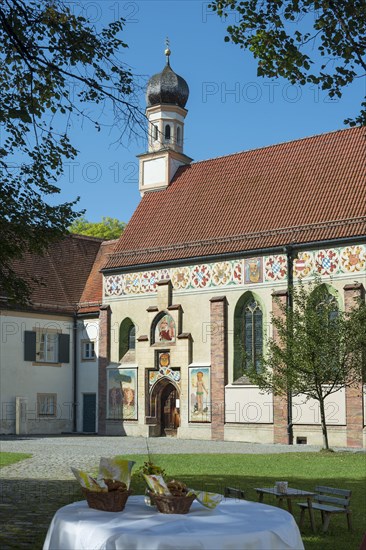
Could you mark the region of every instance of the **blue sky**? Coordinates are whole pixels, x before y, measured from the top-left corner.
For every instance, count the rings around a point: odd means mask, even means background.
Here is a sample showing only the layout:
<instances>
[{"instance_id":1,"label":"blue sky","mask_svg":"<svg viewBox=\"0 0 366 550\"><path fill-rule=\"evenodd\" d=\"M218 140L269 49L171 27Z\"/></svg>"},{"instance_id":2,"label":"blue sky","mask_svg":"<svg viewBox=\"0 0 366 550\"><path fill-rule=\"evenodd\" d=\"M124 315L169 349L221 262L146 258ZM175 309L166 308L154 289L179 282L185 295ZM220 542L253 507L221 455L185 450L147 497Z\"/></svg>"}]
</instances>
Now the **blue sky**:
<instances>
[{"instance_id":1,"label":"blue sky","mask_svg":"<svg viewBox=\"0 0 366 550\"><path fill-rule=\"evenodd\" d=\"M122 37L129 47L121 52L122 60L130 65L134 73L148 77L162 70L165 64L165 37L169 35L171 47L171 67L186 80L190 89L185 126L185 153L197 161L344 128L343 118L355 115L365 91L365 78L346 90L342 99L331 102L324 93L310 86L304 87L291 86L287 81L258 78L256 74L256 64L251 55L237 46L224 42L226 25L235 20L233 14L225 24L210 10L207 2L182 0L151 1L103 0L78 2L69 2L75 13L82 13L92 19L98 26L122 15L128 21ZM72 142L80 152L75 162L66 166L65 176L60 180L61 194L58 200L71 200L80 195L79 209L86 209L86 217L91 221L98 221L104 216L110 216L128 222L140 199L138 188L138 162L136 155L145 151L145 143L132 141L125 147L114 145L115 133L108 131L97 132L86 122L81 126L73 126ZM144 95L140 104L145 107Z\"/></svg>"}]
</instances>

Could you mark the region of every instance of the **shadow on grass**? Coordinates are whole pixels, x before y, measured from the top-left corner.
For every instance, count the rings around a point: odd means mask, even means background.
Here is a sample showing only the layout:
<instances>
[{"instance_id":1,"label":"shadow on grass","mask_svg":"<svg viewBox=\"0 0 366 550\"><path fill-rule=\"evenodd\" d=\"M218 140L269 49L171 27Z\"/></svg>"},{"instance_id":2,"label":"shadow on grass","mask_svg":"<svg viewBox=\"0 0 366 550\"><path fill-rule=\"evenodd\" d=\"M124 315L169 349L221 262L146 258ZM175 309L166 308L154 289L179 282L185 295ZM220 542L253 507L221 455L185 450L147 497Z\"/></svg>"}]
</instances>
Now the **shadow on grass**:
<instances>
[{"instance_id":1,"label":"shadow on grass","mask_svg":"<svg viewBox=\"0 0 366 550\"><path fill-rule=\"evenodd\" d=\"M1 550L12 549L41 549L50 523L55 512L61 507L83 498L79 485L74 481L7 480L1 479L0 484L1 489L0 502L2 525L0 540ZM317 533L313 536L307 517L302 536L306 550L358 549L362 539L366 504L363 487L359 480L337 479L337 486L352 489L351 507L353 511L354 532L348 533L345 516L341 515L332 517L328 533L324 535L320 533L321 523L320 513L316 514ZM222 493L226 486L243 489L248 500L258 501L255 487L273 486L273 478L224 475L185 476L176 476L192 488ZM300 480L288 477L289 486L310 491L320 480ZM145 487L143 483L138 477L134 475L132 485L135 494L143 494ZM266 494L263 501L267 504L275 505L275 499ZM322 484L335 486L334 479L322 479ZM296 520L299 521L299 510L294 501L293 506Z\"/></svg>"},{"instance_id":2,"label":"shadow on grass","mask_svg":"<svg viewBox=\"0 0 366 550\"><path fill-rule=\"evenodd\" d=\"M0 479L0 499L1 521L0 546L1 550L12 549L42 549L44 540L50 523L55 512L61 507L72 502L84 499L78 484L74 481L33 480L25 479L8 480Z\"/></svg>"}]
</instances>

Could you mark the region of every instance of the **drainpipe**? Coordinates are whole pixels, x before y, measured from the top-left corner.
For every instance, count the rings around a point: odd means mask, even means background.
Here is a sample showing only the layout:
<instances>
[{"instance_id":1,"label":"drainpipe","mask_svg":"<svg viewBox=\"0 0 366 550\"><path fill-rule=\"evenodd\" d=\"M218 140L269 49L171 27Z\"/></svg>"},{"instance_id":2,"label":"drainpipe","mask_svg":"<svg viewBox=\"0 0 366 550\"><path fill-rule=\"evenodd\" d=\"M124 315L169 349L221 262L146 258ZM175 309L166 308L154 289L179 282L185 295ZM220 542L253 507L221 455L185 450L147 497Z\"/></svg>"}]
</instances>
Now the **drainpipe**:
<instances>
[{"instance_id":1,"label":"drainpipe","mask_svg":"<svg viewBox=\"0 0 366 550\"><path fill-rule=\"evenodd\" d=\"M284 249L287 255L287 265L288 269L287 286L287 311L292 313L293 307L293 266L294 252L293 247L289 246ZM287 425L288 445L293 445L293 428L292 405L292 392L290 388L288 388L287 393Z\"/></svg>"},{"instance_id":2,"label":"drainpipe","mask_svg":"<svg viewBox=\"0 0 366 550\"><path fill-rule=\"evenodd\" d=\"M74 310L73 319L73 405L72 409L73 411L73 432L76 433L77 431L77 314Z\"/></svg>"}]
</instances>

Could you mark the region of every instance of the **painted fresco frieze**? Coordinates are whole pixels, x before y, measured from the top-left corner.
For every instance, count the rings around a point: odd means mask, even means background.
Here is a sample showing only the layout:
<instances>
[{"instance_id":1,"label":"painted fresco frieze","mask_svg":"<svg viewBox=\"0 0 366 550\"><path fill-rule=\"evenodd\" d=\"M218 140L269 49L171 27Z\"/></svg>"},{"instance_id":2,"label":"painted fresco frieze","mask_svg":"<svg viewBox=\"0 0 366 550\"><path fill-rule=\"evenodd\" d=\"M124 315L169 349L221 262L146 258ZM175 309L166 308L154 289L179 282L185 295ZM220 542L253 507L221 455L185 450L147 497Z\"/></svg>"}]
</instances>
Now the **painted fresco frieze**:
<instances>
[{"instance_id":1,"label":"painted fresco frieze","mask_svg":"<svg viewBox=\"0 0 366 550\"><path fill-rule=\"evenodd\" d=\"M242 259L176 267L169 269L156 270L105 276L104 293L106 297L114 297L126 295L137 295L153 293L157 293L157 282L171 279L172 286L175 291L201 290L222 287L242 286L265 283L281 283L287 279L287 258L285 254L274 254L267 256L259 256ZM357 274L366 272L366 246L362 244L336 248L323 249L315 251L299 251L294 261L294 280L317 275L326 277Z\"/></svg>"}]
</instances>

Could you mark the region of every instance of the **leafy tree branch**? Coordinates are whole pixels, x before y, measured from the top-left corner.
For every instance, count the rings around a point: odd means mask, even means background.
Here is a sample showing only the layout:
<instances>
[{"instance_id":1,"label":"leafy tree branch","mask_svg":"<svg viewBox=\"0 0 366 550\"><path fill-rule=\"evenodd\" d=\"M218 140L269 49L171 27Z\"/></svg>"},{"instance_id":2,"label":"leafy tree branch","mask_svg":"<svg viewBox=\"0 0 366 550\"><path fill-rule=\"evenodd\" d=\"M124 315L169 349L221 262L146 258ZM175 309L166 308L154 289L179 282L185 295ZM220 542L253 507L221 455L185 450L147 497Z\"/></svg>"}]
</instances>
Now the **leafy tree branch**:
<instances>
[{"instance_id":1,"label":"leafy tree branch","mask_svg":"<svg viewBox=\"0 0 366 550\"><path fill-rule=\"evenodd\" d=\"M140 131L145 125L145 116L138 104L139 82L127 65L121 61L126 44L120 37L125 25L123 18L113 22L98 31L85 17L74 15L66 3L59 0L50 1L44 0L0 0L0 121L1 131L0 154L0 228L2 239L0 246L0 295L17 302L26 301L30 290L29 285L13 268L13 262L27 251L41 253L55 240L66 234L69 226L81 214L75 210L77 200L54 205L54 196L60 192L58 181L63 174L65 161L74 159L78 152L70 140L70 130L74 120L88 120L98 132L103 126L115 128L118 142L141 135Z\"/></svg>"}]
</instances>

